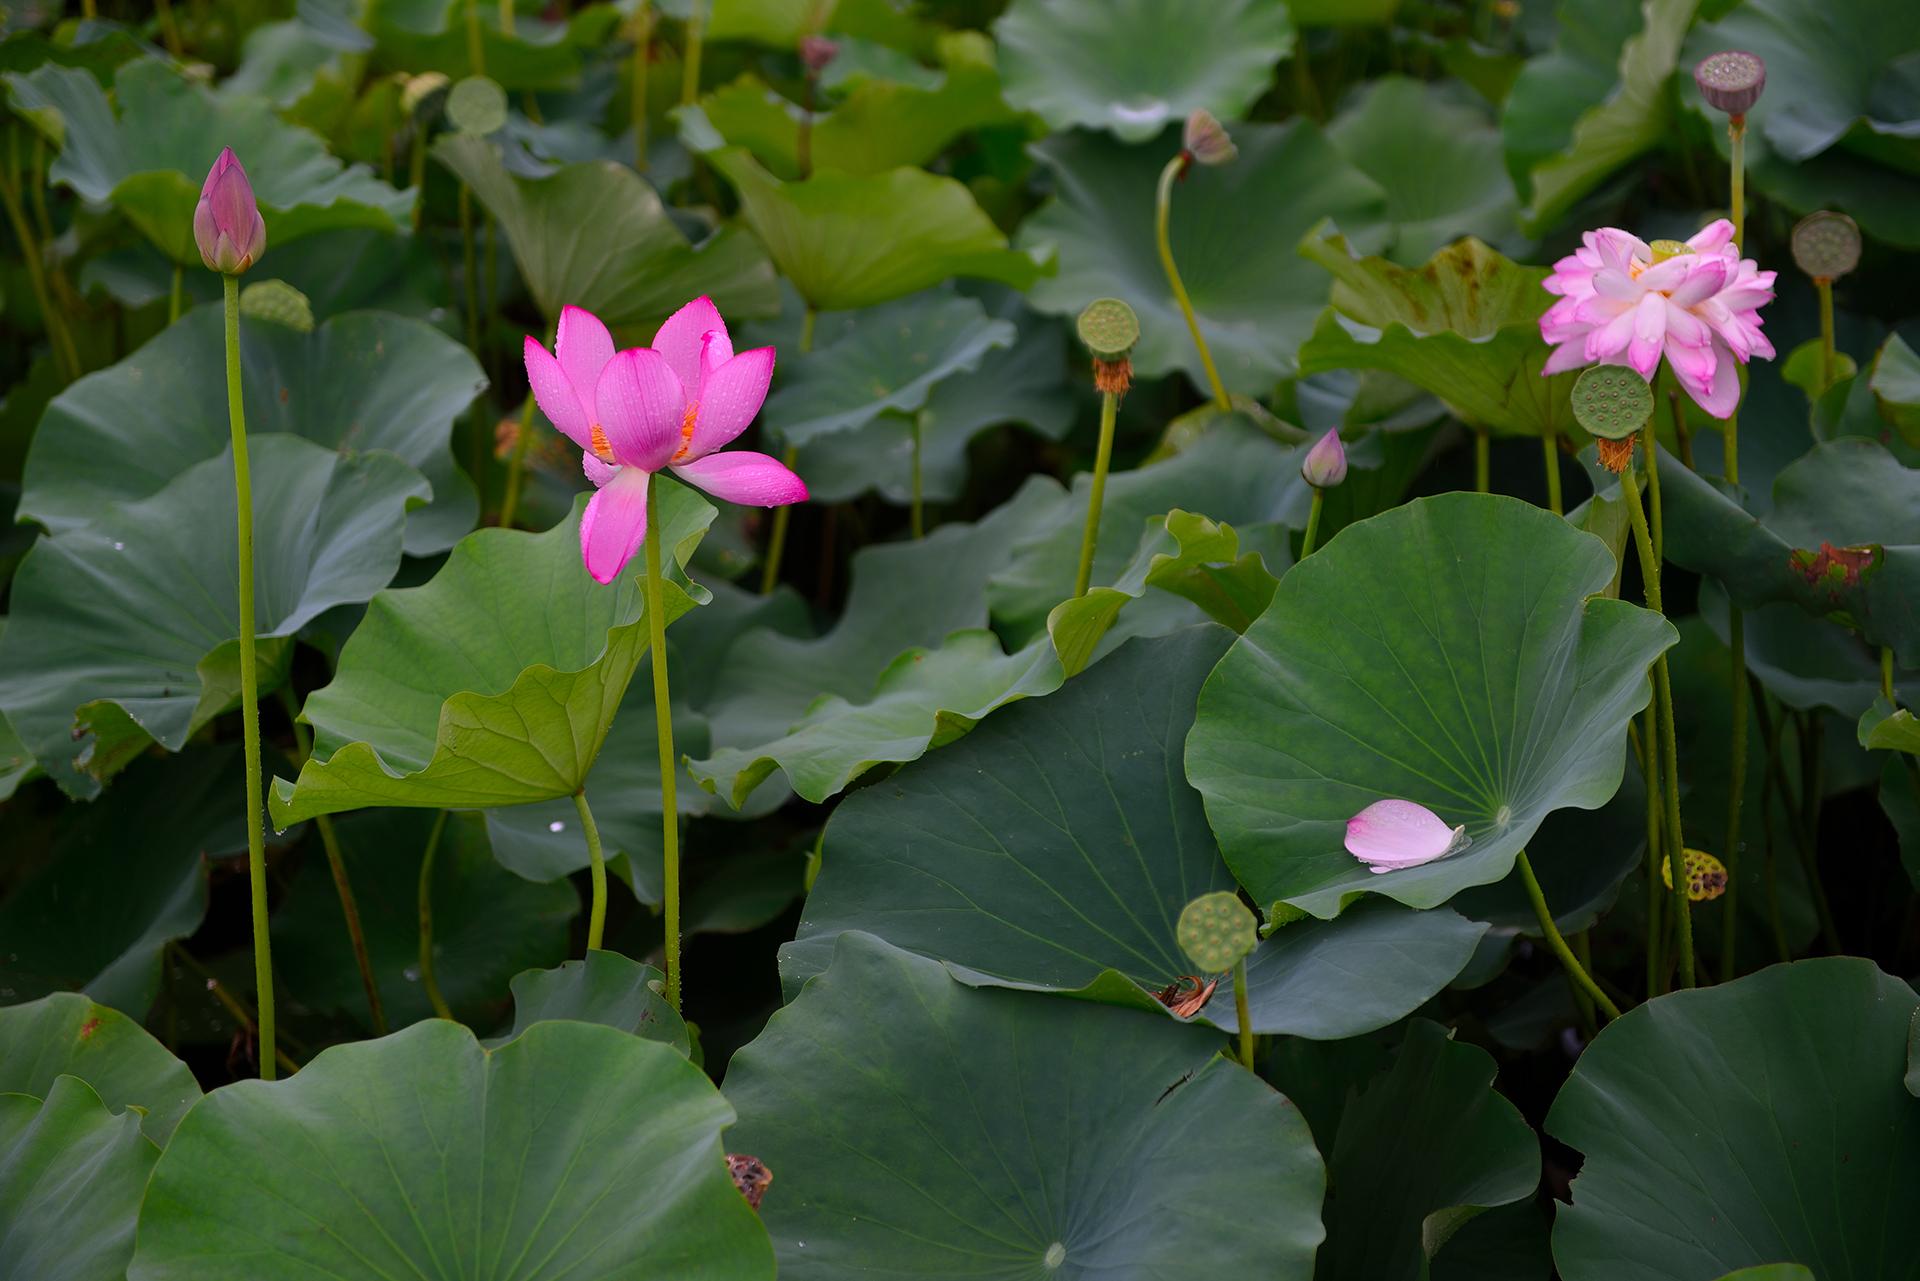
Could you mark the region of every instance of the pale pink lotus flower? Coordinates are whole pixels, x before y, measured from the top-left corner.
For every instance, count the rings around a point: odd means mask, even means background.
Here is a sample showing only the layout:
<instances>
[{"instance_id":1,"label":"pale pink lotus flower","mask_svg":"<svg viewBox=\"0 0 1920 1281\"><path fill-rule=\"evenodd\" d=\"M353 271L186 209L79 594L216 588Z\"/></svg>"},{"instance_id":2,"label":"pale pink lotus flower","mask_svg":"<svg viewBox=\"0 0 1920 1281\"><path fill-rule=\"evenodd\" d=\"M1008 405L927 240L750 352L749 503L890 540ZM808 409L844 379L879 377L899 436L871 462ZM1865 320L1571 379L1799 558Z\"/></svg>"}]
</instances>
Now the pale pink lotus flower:
<instances>
[{"instance_id":1,"label":"pale pink lotus flower","mask_svg":"<svg viewBox=\"0 0 1920 1281\"><path fill-rule=\"evenodd\" d=\"M1450 828L1437 814L1421 805L1401 799L1387 799L1373 803L1348 820L1345 841L1346 850L1377 874L1417 866L1440 859L1466 847L1470 842L1464 826Z\"/></svg>"},{"instance_id":2,"label":"pale pink lotus flower","mask_svg":"<svg viewBox=\"0 0 1920 1281\"><path fill-rule=\"evenodd\" d=\"M1542 369L1546 376L1594 363L1628 365L1651 381L1663 353L1683 390L1711 415L1725 419L1737 408L1740 390L1735 361L1745 363L1756 355L1771 359L1776 352L1761 330L1760 307L1772 300L1776 272L1759 270L1754 260L1741 258L1732 243L1733 224L1721 218L1679 246L1661 241L1663 253L1622 229L1603 228L1585 233L1583 248L1556 263L1543 288L1561 298L1540 317L1541 336L1556 348Z\"/></svg>"},{"instance_id":3,"label":"pale pink lotus flower","mask_svg":"<svg viewBox=\"0 0 1920 1281\"><path fill-rule=\"evenodd\" d=\"M789 468L765 454L746 451L716 453L750 426L766 397L775 360L773 347L735 354L724 322L709 297L689 302L660 326L650 347L616 352L607 327L584 308L563 308L552 354L530 335L524 342L525 365L537 404L551 422L583 449L583 469L598 491L589 502L581 522L581 551L588 572L600 583L612 582L643 544L646 533L646 502L650 475L665 468L683 480L727 502L771 507L806 501L808 488Z\"/></svg>"}]
</instances>

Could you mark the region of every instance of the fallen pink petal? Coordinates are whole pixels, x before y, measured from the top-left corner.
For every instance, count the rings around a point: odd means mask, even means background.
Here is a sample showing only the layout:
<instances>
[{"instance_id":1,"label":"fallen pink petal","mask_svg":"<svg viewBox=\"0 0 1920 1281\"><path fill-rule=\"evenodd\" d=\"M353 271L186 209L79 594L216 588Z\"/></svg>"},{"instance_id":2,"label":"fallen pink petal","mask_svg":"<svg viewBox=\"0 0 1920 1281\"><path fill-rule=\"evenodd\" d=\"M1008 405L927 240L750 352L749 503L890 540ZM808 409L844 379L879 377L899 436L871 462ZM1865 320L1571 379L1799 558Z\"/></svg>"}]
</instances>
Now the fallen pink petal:
<instances>
[{"instance_id":1,"label":"fallen pink petal","mask_svg":"<svg viewBox=\"0 0 1920 1281\"><path fill-rule=\"evenodd\" d=\"M1373 803L1348 820L1345 841L1346 849L1376 874L1423 865L1445 857L1470 844L1464 826L1450 827L1436 813L1416 803L1399 799L1387 799Z\"/></svg>"}]
</instances>

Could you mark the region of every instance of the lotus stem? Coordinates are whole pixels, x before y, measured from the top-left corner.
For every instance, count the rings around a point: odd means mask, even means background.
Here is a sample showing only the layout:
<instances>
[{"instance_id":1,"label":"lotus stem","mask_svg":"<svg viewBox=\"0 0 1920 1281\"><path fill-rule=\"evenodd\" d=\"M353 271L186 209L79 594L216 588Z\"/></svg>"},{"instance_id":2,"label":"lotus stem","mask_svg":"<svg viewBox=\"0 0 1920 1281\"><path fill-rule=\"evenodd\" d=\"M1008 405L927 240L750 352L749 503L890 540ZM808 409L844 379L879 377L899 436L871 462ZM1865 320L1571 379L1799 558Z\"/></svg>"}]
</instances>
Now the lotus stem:
<instances>
[{"instance_id":1,"label":"lotus stem","mask_svg":"<svg viewBox=\"0 0 1920 1281\"><path fill-rule=\"evenodd\" d=\"M1683 465L1694 471L1694 463L1691 436L1687 425L1685 413L1678 390L1669 390L1668 399L1676 440L1678 455Z\"/></svg>"},{"instance_id":2,"label":"lotus stem","mask_svg":"<svg viewBox=\"0 0 1920 1281\"><path fill-rule=\"evenodd\" d=\"M1475 492L1484 494L1490 492L1490 436L1485 428L1477 427L1474 430L1474 460Z\"/></svg>"},{"instance_id":3,"label":"lotus stem","mask_svg":"<svg viewBox=\"0 0 1920 1281\"><path fill-rule=\"evenodd\" d=\"M767 553L762 571L761 594L771 594L778 584L786 540L791 518L792 506L782 506L774 509ZM798 348L800 354L805 355L812 351L817 315L816 310L809 304L804 310ZM783 462L791 470L797 462L798 449L790 444L784 451Z\"/></svg>"},{"instance_id":4,"label":"lotus stem","mask_svg":"<svg viewBox=\"0 0 1920 1281\"><path fill-rule=\"evenodd\" d=\"M1222 411L1231 410L1231 400L1218 373L1208 345L1201 331L1192 303L1179 274L1172 252L1170 240L1170 213L1173 182L1184 172L1190 159L1184 151L1172 158L1161 172L1157 187L1155 228L1158 253L1169 284L1183 315L1203 365L1215 404Z\"/></svg>"},{"instance_id":5,"label":"lotus stem","mask_svg":"<svg viewBox=\"0 0 1920 1281\"><path fill-rule=\"evenodd\" d=\"M1650 419L1643 434L1645 472L1651 538L1656 566L1664 564L1663 510L1659 472L1657 436Z\"/></svg>"},{"instance_id":6,"label":"lotus stem","mask_svg":"<svg viewBox=\"0 0 1920 1281\"><path fill-rule=\"evenodd\" d=\"M1665 990L1664 929L1663 911L1664 895L1661 883L1663 806L1660 769L1655 753L1658 740L1655 709L1651 695L1640 727L1629 722L1629 732L1641 766L1647 801L1647 824L1645 875L1647 887L1646 906L1646 987L1648 1000L1659 995Z\"/></svg>"},{"instance_id":7,"label":"lotus stem","mask_svg":"<svg viewBox=\"0 0 1920 1281\"><path fill-rule=\"evenodd\" d=\"M652 27L651 0L640 0L633 19L634 47L631 57L631 120L635 135L635 167L638 172L645 173L648 166L647 150L648 134L648 82Z\"/></svg>"},{"instance_id":8,"label":"lotus stem","mask_svg":"<svg viewBox=\"0 0 1920 1281\"><path fill-rule=\"evenodd\" d=\"M1245 958L1241 957L1235 964L1232 974L1232 978L1238 1033L1239 1059L1247 1070L1254 1072L1255 1040L1250 1018Z\"/></svg>"},{"instance_id":9,"label":"lotus stem","mask_svg":"<svg viewBox=\"0 0 1920 1281\"><path fill-rule=\"evenodd\" d=\"M1728 981L1735 975L1738 926L1739 882L1738 877L1742 839L1742 817L1747 766L1748 710L1749 694L1745 660L1744 612L1729 602L1730 698L1728 807L1725 839L1722 855L1727 872L1721 980Z\"/></svg>"},{"instance_id":10,"label":"lotus stem","mask_svg":"<svg viewBox=\"0 0 1920 1281\"><path fill-rule=\"evenodd\" d=\"M1598 1029L1595 1008L1591 998L1584 988L1574 985L1572 990L1583 1028L1589 1038L1596 1034ZM1582 930L1575 933L1569 941L1572 951L1584 969L1591 975L1593 968L1589 931Z\"/></svg>"},{"instance_id":11,"label":"lotus stem","mask_svg":"<svg viewBox=\"0 0 1920 1281\"><path fill-rule=\"evenodd\" d=\"M462 239L464 284L465 288L467 342L476 359L480 359L480 322L479 279L471 191L464 182L459 186L458 207Z\"/></svg>"},{"instance_id":12,"label":"lotus stem","mask_svg":"<svg viewBox=\"0 0 1920 1281\"><path fill-rule=\"evenodd\" d=\"M699 98L699 90L704 29L704 0L694 0L686 24L686 30L681 101L683 105L691 105Z\"/></svg>"},{"instance_id":13,"label":"lotus stem","mask_svg":"<svg viewBox=\"0 0 1920 1281\"><path fill-rule=\"evenodd\" d=\"M1549 510L1556 515L1564 515L1561 477L1558 462L1557 435L1550 426L1542 429L1541 440Z\"/></svg>"},{"instance_id":14,"label":"lotus stem","mask_svg":"<svg viewBox=\"0 0 1920 1281\"><path fill-rule=\"evenodd\" d=\"M1821 337L1822 369L1821 390L1822 394L1833 385L1836 375L1836 362L1832 281L1828 276L1814 277L1819 306Z\"/></svg>"},{"instance_id":15,"label":"lotus stem","mask_svg":"<svg viewBox=\"0 0 1920 1281\"><path fill-rule=\"evenodd\" d=\"M96 0L82 0L81 6L83 19L90 21L97 19Z\"/></svg>"},{"instance_id":16,"label":"lotus stem","mask_svg":"<svg viewBox=\"0 0 1920 1281\"><path fill-rule=\"evenodd\" d=\"M206 989L228 1012L230 1016L250 1034L258 1037L258 1025L253 1011L210 971L195 958L177 941L170 941L167 946L175 957L183 961L203 979ZM291 1074L298 1071L298 1063L284 1051L276 1048L271 1058ZM263 1079L273 1079L272 1073L263 1071Z\"/></svg>"},{"instance_id":17,"label":"lotus stem","mask_svg":"<svg viewBox=\"0 0 1920 1281\"><path fill-rule=\"evenodd\" d=\"M478 0L465 0L465 19L467 47L470 64L469 73L475 76L485 75L485 59L481 23L478 7Z\"/></svg>"},{"instance_id":18,"label":"lotus stem","mask_svg":"<svg viewBox=\"0 0 1920 1281\"><path fill-rule=\"evenodd\" d=\"M155 10L163 41L170 55L176 59L184 59L184 50L170 0L155 0Z\"/></svg>"},{"instance_id":19,"label":"lotus stem","mask_svg":"<svg viewBox=\"0 0 1920 1281\"><path fill-rule=\"evenodd\" d=\"M1762 775L1761 808L1763 839L1763 876L1769 923L1779 960L1786 963L1793 959L1783 923L1777 885L1776 832L1773 809L1775 781L1780 772L1778 766L1779 735L1775 725L1767 717L1763 693L1757 702L1763 719L1763 734L1769 756L1769 767Z\"/></svg>"},{"instance_id":20,"label":"lotus stem","mask_svg":"<svg viewBox=\"0 0 1920 1281\"><path fill-rule=\"evenodd\" d=\"M798 124L796 148L796 170L798 179L804 181L810 177L812 169L811 145L815 108L818 74L809 66L804 77L801 113Z\"/></svg>"},{"instance_id":21,"label":"lotus stem","mask_svg":"<svg viewBox=\"0 0 1920 1281\"><path fill-rule=\"evenodd\" d=\"M515 34L515 11L514 0L499 0L499 15L500 27L502 34L510 37Z\"/></svg>"},{"instance_id":22,"label":"lotus stem","mask_svg":"<svg viewBox=\"0 0 1920 1281\"><path fill-rule=\"evenodd\" d=\"M1099 435L1094 472L1089 494L1089 504L1081 545L1074 597L1084 596L1089 588L1095 556L1102 505L1116 422L1118 397L1113 391L1103 393Z\"/></svg>"},{"instance_id":23,"label":"lotus stem","mask_svg":"<svg viewBox=\"0 0 1920 1281\"><path fill-rule=\"evenodd\" d=\"M76 380L82 371L76 345L51 297L41 246L28 221L15 176L19 170L17 126L10 125L8 130L9 166L7 173L0 177L0 198L20 246L32 292L41 314L56 361L61 367L67 382Z\"/></svg>"},{"instance_id":24,"label":"lotus stem","mask_svg":"<svg viewBox=\"0 0 1920 1281\"><path fill-rule=\"evenodd\" d=\"M603 844L583 787L573 797L580 819L589 854L589 867L591 887L591 898L586 948L589 952L601 949L604 935L604 924L608 899Z\"/></svg>"},{"instance_id":25,"label":"lotus stem","mask_svg":"<svg viewBox=\"0 0 1920 1281\"><path fill-rule=\"evenodd\" d=\"M1745 192L1744 161L1744 143L1746 124L1744 113L1736 113L1729 116L1728 130L1730 146L1730 220L1734 226L1733 243L1737 249L1744 249Z\"/></svg>"},{"instance_id":26,"label":"lotus stem","mask_svg":"<svg viewBox=\"0 0 1920 1281\"><path fill-rule=\"evenodd\" d=\"M911 422L911 499L910 518L912 537L918 541L925 535L922 488L922 464L925 410L913 415Z\"/></svg>"},{"instance_id":27,"label":"lotus stem","mask_svg":"<svg viewBox=\"0 0 1920 1281\"><path fill-rule=\"evenodd\" d=\"M677 1014L681 1008L680 878L676 789L677 761L674 748L665 635L662 553L663 529L658 520L658 479L648 486L647 506L646 565L646 607L649 623L656 726L660 764L663 836L663 873L666 999ZM590 837L590 847L597 854L597 837ZM590 930L590 946L597 946L597 935Z\"/></svg>"},{"instance_id":28,"label":"lotus stem","mask_svg":"<svg viewBox=\"0 0 1920 1281\"><path fill-rule=\"evenodd\" d=\"M253 925L253 944L261 1045L260 1068L263 1079L275 1079L275 1019L262 808L260 740L254 606L253 527L249 465L243 401L239 328L239 283L236 275L223 275L227 389L237 515L239 656L245 773L248 857Z\"/></svg>"},{"instance_id":29,"label":"lotus stem","mask_svg":"<svg viewBox=\"0 0 1920 1281\"><path fill-rule=\"evenodd\" d=\"M423 854L419 877L417 899L418 927L418 967L423 987L436 1017L454 1022L454 1016L439 987L434 966L433 947L432 882L437 852L450 813L444 809L439 811L430 830Z\"/></svg>"},{"instance_id":30,"label":"lotus stem","mask_svg":"<svg viewBox=\"0 0 1920 1281\"><path fill-rule=\"evenodd\" d=\"M509 457L508 471L499 522L501 528L512 528L524 482L525 462L533 432L532 419L535 401L530 392L522 408L518 428Z\"/></svg>"},{"instance_id":31,"label":"lotus stem","mask_svg":"<svg viewBox=\"0 0 1920 1281\"><path fill-rule=\"evenodd\" d=\"M1560 961L1578 990L1585 993L1611 1020L1620 1018L1621 1012L1618 1006L1593 978L1574 953L1558 929L1526 852L1521 849L1516 858L1516 865L1548 947Z\"/></svg>"},{"instance_id":32,"label":"lotus stem","mask_svg":"<svg viewBox=\"0 0 1920 1281\"><path fill-rule=\"evenodd\" d=\"M177 263L173 265L169 295L168 323L170 325L178 321L182 310L184 279L184 267Z\"/></svg>"},{"instance_id":33,"label":"lotus stem","mask_svg":"<svg viewBox=\"0 0 1920 1281\"><path fill-rule=\"evenodd\" d=\"M1684 844L1679 810L1677 737L1675 732L1670 675L1664 652L1654 662L1654 703L1661 739L1654 752L1659 759L1665 798L1666 820L1662 842L1672 882L1679 985L1693 987L1696 974L1693 953L1691 916L1683 860ZM1649 608L1664 615L1661 600L1660 569L1633 467L1629 465L1621 475L1621 488L1628 501L1629 514L1641 562Z\"/></svg>"},{"instance_id":34,"label":"lotus stem","mask_svg":"<svg viewBox=\"0 0 1920 1281\"><path fill-rule=\"evenodd\" d=\"M428 142L427 129L424 123L415 121L409 155L409 188L415 192L415 201L412 213L412 229L418 233L423 223L425 196L425 168Z\"/></svg>"},{"instance_id":35,"label":"lotus stem","mask_svg":"<svg viewBox=\"0 0 1920 1281\"><path fill-rule=\"evenodd\" d=\"M1317 536L1324 504L1324 490L1314 486L1299 559L1303 560L1313 552L1317 544Z\"/></svg>"},{"instance_id":36,"label":"lotus stem","mask_svg":"<svg viewBox=\"0 0 1920 1281\"><path fill-rule=\"evenodd\" d=\"M372 968L357 903L330 815L320 814L315 819L331 874L341 905L350 943L368 1001L371 1023L377 1035L384 1036L389 1031L382 1000ZM290 686L282 685L278 691L281 702L287 713L302 762L311 756L311 735L298 719L299 707Z\"/></svg>"}]
</instances>

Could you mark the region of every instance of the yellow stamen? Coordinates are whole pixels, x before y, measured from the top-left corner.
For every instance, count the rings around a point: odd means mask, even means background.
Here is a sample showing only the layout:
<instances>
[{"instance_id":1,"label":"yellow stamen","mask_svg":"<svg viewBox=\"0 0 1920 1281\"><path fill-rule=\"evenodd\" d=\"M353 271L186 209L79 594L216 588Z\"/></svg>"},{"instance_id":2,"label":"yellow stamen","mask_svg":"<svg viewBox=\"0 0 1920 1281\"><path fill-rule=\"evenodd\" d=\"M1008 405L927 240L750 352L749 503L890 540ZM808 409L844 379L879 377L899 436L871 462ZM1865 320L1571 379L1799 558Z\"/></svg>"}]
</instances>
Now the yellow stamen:
<instances>
[{"instance_id":1,"label":"yellow stamen","mask_svg":"<svg viewBox=\"0 0 1920 1281\"><path fill-rule=\"evenodd\" d=\"M691 450L698 409L697 403L690 403L685 410L681 427L682 444L670 460L677 463L685 459Z\"/></svg>"}]
</instances>

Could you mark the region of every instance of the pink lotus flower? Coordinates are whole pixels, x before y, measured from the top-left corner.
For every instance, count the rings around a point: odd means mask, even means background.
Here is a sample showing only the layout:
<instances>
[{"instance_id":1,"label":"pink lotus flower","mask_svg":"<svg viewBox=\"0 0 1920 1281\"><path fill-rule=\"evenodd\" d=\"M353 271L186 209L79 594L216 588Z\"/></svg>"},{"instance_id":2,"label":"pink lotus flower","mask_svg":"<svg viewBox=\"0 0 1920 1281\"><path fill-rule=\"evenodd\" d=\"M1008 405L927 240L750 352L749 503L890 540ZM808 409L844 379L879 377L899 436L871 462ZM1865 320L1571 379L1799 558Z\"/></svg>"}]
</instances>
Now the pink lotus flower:
<instances>
[{"instance_id":1,"label":"pink lotus flower","mask_svg":"<svg viewBox=\"0 0 1920 1281\"><path fill-rule=\"evenodd\" d=\"M612 582L644 543L649 477L664 468L717 498L748 505L777 506L806 501L808 489L794 472L766 454L744 451L715 453L745 431L765 401L775 360L773 347L734 354L726 326L710 298L700 297L676 312L657 330L652 347L615 352L610 332L594 315L576 306L563 308L552 354L530 335L524 342L524 360L537 404L552 423L583 449L583 470L597 488L581 522L581 555L590 574L600 583Z\"/></svg>"},{"instance_id":2,"label":"pink lotus flower","mask_svg":"<svg viewBox=\"0 0 1920 1281\"><path fill-rule=\"evenodd\" d=\"M1540 318L1541 334L1555 349L1542 370L1549 375L1593 363L1628 365L1651 381L1663 353L1682 388L1710 415L1726 419L1737 406L1740 390L1734 361L1745 363L1755 355L1772 359L1775 350L1761 331L1760 307L1773 299L1774 271L1759 271L1754 260L1741 258L1731 242L1733 225L1722 218L1681 245L1661 241L1661 253L1628 232L1608 227L1584 234L1584 247L1558 262L1543 287L1562 298Z\"/></svg>"},{"instance_id":3,"label":"pink lotus flower","mask_svg":"<svg viewBox=\"0 0 1920 1281\"><path fill-rule=\"evenodd\" d=\"M1346 849L1376 874L1422 865L1452 854L1470 843L1463 826L1450 828L1435 812L1413 802L1389 798L1370 805L1348 820L1345 842Z\"/></svg>"}]
</instances>

